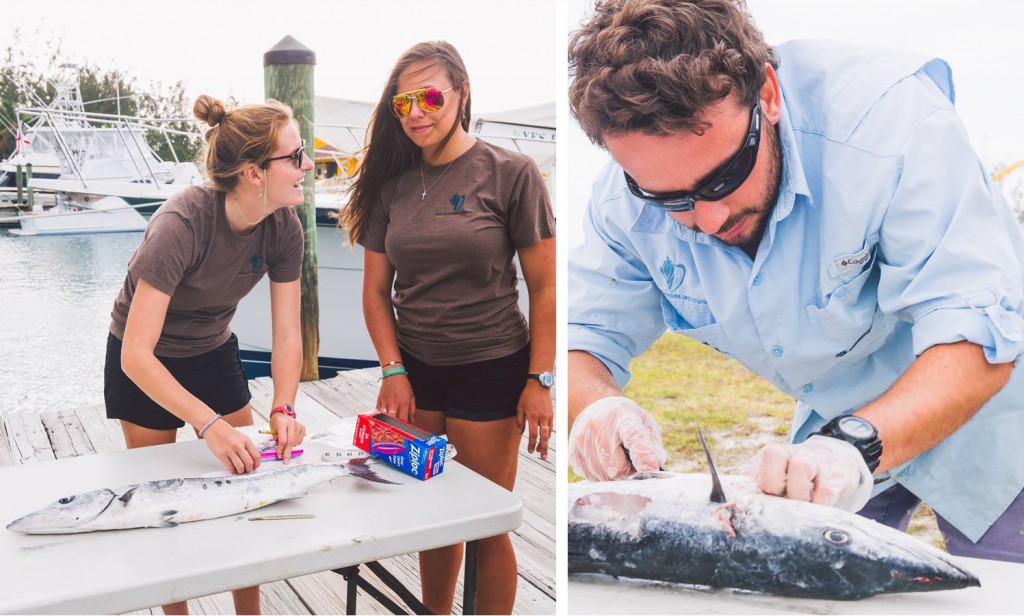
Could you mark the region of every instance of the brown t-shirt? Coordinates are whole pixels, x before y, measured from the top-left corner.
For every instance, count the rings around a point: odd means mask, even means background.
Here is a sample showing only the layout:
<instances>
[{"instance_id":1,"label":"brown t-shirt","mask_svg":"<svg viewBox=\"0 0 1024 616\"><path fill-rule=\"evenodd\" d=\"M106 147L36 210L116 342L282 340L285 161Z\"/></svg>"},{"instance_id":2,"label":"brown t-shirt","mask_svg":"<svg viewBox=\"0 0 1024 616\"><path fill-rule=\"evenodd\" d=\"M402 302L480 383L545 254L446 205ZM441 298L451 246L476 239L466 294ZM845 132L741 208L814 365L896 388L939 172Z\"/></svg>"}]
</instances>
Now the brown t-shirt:
<instances>
[{"instance_id":1,"label":"brown t-shirt","mask_svg":"<svg viewBox=\"0 0 1024 616\"><path fill-rule=\"evenodd\" d=\"M183 190L166 201L150 219L140 244L130 260L124 286L114 303L110 332L122 341L131 302L140 279L171 297L162 332L155 350L155 355L167 357L192 357L212 350L225 343L231 335L229 326L239 302L267 272L272 282L296 281L300 275L303 255L303 234L297 214L293 208L281 208L266 218L248 235L240 236L230 228L225 212L225 195L207 186L194 186Z\"/></svg>"},{"instance_id":2,"label":"brown t-shirt","mask_svg":"<svg viewBox=\"0 0 1024 616\"><path fill-rule=\"evenodd\" d=\"M529 340L527 322L518 307L517 274L513 258L516 250L555 236L555 224L549 194L532 159L479 140L465 153L448 165L424 166L422 180L418 164L384 187L378 206L370 210L361 243L366 249L386 254L396 270L393 302L397 312L399 345L418 358L433 365L454 365L504 357L522 348ZM425 184L427 196L421 199Z\"/></svg>"}]
</instances>

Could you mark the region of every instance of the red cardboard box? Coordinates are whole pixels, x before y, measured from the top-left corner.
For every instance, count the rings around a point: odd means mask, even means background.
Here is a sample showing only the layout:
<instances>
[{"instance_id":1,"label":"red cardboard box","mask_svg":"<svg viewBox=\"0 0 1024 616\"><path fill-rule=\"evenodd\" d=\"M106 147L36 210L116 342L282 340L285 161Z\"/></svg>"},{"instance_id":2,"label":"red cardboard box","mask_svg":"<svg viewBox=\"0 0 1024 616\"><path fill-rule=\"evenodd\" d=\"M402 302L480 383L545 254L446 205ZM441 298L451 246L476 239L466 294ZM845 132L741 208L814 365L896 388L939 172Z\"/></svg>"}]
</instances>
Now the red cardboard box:
<instances>
[{"instance_id":1,"label":"red cardboard box","mask_svg":"<svg viewBox=\"0 0 1024 616\"><path fill-rule=\"evenodd\" d=\"M378 411L358 415L354 435L353 444L362 450L379 457L400 470L419 479L424 480L441 473L443 469L447 450L447 442L445 438L431 433Z\"/></svg>"}]
</instances>

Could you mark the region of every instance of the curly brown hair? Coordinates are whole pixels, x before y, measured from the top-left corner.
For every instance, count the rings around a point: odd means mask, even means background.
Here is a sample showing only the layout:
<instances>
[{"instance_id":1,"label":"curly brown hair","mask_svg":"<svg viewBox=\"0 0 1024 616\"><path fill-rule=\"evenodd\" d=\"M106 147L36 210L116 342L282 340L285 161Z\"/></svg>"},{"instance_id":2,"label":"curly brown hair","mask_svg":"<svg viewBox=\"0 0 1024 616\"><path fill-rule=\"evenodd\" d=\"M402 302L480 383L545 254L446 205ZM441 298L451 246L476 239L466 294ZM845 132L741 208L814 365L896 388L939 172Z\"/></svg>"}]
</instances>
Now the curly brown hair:
<instances>
[{"instance_id":1,"label":"curly brown hair","mask_svg":"<svg viewBox=\"0 0 1024 616\"><path fill-rule=\"evenodd\" d=\"M701 117L704 110L735 92L743 103L753 106L765 79L765 65L779 66L772 47L767 44L740 0L598 0L593 17L572 35L569 45L570 105L572 113L592 142L603 148L605 136L635 133L666 135L686 129L700 135L709 127Z\"/></svg>"}]
</instances>

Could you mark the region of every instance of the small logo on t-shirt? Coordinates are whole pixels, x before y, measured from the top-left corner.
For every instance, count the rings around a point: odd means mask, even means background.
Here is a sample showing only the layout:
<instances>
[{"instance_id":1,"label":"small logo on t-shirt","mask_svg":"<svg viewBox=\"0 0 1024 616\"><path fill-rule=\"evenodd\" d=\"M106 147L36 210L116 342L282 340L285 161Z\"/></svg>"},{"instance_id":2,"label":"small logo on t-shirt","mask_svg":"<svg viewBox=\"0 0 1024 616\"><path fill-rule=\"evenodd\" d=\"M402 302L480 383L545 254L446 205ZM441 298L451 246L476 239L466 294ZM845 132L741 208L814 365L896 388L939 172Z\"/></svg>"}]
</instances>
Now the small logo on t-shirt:
<instances>
[{"instance_id":1,"label":"small logo on t-shirt","mask_svg":"<svg viewBox=\"0 0 1024 616\"><path fill-rule=\"evenodd\" d=\"M252 255L250 261L252 268L252 272L256 273L259 272L261 267L264 262L264 258L260 255Z\"/></svg>"},{"instance_id":2,"label":"small logo on t-shirt","mask_svg":"<svg viewBox=\"0 0 1024 616\"><path fill-rule=\"evenodd\" d=\"M452 208L452 212L435 212L434 217L465 217L475 215L475 212L462 209L467 196L456 193L451 195L449 202Z\"/></svg>"}]
</instances>

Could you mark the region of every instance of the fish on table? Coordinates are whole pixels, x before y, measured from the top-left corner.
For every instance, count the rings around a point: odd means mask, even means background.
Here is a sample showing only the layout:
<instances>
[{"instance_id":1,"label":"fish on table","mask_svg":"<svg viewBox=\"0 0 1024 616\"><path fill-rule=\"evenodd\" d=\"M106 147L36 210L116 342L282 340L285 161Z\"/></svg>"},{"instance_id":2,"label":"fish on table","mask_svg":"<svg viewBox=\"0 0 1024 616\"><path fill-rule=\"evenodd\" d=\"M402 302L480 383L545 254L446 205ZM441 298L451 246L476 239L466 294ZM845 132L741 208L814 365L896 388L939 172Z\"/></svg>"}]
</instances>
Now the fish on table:
<instances>
[{"instance_id":1,"label":"fish on table","mask_svg":"<svg viewBox=\"0 0 1024 616\"><path fill-rule=\"evenodd\" d=\"M149 527L173 527L183 523L226 516L252 510L284 500L302 497L312 488L324 482L350 475L369 481L388 484L395 483L381 477L368 466L365 457L344 461L293 465L272 471L212 478L201 477L164 479L114 488L104 488L64 497L7 525L7 530L28 534L64 534Z\"/></svg>"},{"instance_id":2,"label":"fish on table","mask_svg":"<svg viewBox=\"0 0 1024 616\"><path fill-rule=\"evenodd\" d=\"M594 573L627 578L809 598L851 600L880 594L955 589L981 585L976 577L958 565L953 557L900 531L840 509L763 494L750 477L718 475L712 466L712 474L641 473L630 479L605 482L580 482L569 485L568 536L569 574Z\"/></svg>"}]
</instances>

